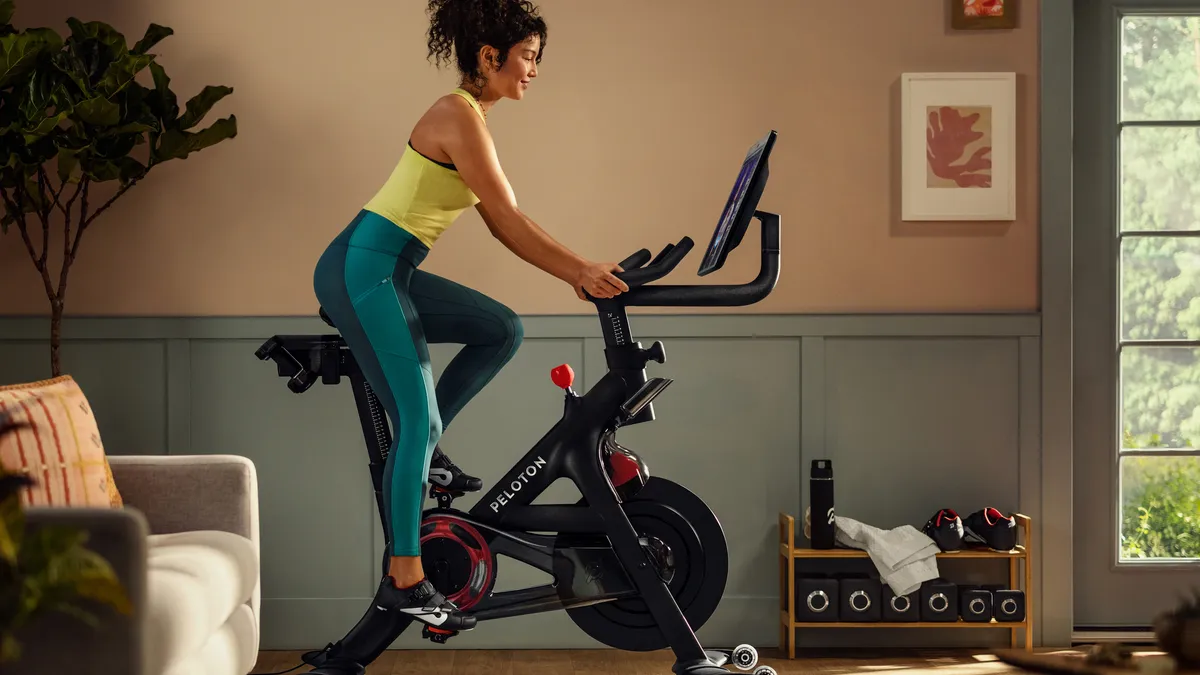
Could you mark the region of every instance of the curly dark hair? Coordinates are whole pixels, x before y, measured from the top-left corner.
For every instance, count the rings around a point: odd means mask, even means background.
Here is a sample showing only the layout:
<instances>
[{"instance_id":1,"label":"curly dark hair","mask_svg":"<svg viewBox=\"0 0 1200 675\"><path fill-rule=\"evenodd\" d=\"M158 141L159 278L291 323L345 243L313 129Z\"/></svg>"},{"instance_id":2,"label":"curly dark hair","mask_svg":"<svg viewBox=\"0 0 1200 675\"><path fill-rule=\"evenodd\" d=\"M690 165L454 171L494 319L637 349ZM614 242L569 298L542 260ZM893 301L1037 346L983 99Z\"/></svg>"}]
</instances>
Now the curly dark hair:
<instances>
[{"instance_id":1,"label":"curly dark hair","mask_svg":"<svg viewBox=\"0 0 1200 675\"><path fill-rule=\"evenodd\" d=\"M494 65L498 68L503 66L512 47L535 34L541 39L536 62L541 63L546 43L547 27L544 19L539 16L537 7L527 0L430 0L427 11L431 21L428 33L429 57L435 59L438 65L454 60L465 81L479 86L482 78L479 68L477 55L483 46L492 46L500 52Z\"/></svg>"}]
</instances>

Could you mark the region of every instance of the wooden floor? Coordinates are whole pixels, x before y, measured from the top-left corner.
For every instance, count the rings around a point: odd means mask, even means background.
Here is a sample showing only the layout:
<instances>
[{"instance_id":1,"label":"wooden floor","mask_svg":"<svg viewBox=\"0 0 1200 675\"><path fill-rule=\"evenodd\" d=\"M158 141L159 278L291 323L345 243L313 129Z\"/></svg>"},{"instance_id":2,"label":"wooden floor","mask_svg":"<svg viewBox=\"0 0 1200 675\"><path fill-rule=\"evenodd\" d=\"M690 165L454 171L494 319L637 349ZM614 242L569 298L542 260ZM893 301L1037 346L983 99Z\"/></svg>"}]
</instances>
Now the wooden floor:
<instances>
[{"instance_id":1,"label":"wooden floor","mask_svg":"<svg viewBox=\"0 0 1200 675\"><path fill-rule=\"evenodd\" d=\"M389 650L367 669L367 675L670 675L674 656L669 652L631 653L612 650L526 650L512 651L431 649L427 650ZM910 656L851 656L785 659L775 649L760 651L759 665L770 665L780 675L795 675L817 673L832 675L867 673L885 675L985 675L1023 672L999 662L986 652L965 651L922 653ZM253 674L277 673L300 664L301 652L262 652ZM302 675L312 669L305 665L288 674ZM731 673L744 673L731 666L726 666Z\"/></svg>"}]
</instances>

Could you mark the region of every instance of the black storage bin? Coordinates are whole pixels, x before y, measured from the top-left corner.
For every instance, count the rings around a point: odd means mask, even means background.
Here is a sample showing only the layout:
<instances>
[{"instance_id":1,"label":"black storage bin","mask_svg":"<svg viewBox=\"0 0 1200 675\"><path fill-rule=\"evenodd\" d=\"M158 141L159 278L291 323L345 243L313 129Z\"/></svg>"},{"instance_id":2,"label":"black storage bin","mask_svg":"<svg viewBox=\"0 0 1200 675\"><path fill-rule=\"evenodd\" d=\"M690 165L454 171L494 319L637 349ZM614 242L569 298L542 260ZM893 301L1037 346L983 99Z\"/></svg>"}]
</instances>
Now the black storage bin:
<instances>
[{"instance_id":1,"label":"black storage bin","mask_svg":"<svg viewBox=\"0 0 1200 675\"><path fill-rule=\"evenodd\" d=\"M959 615L965 622L982 623L991 622L993 615L993 592L982 586L974 585L959 585L958 590L959 599L958 608Z\"/></svg>"},{"instance_id":2,"label":"black storage bin","mask_svg":"<svg viewBox=\"0 0 1200 675\"><path fill-rule=\"evenodd\" d=\"M881 618L881 598L882 592L880 579L865 575L844 575L839 578L839 617L842 622L878 622Z\"/></svg>"},{"instance_id":3,"label":"black storage bin","mask_svg":"<svg viewBox=\"0 0 1200 675\"><path fill-rule=\"evenodd\" d=\"M883 584L881 588L881 596L883 600L881 610L881 614L883 622L920 622L920 589L903 596L897 596L890 586Z\"/></svg>"},{"instance_id":4,"label":"black storage bin","mask_svg":"<svg viewBox=\"0 0 1200 675\"><path fill-rule=\"evenodd\" d=\"M1025 621L1026 611L1025 596L1023 590L1005 589L993 592L993 599L994 615L997 622L1018 623Z\"/></svg>"},{"instance_id":5,"label":"black storage bin","mask_svg":"<svg viewBox=\"0 0 1200 675\"><path fill-rule=\"evenodd\" d=\"M839 580L826 575L801 575L796 580L795 618L797 622L837 622L839 603Z\"/></svg>"},{"instance_id":6,"label":"black storage bin","mask_svg":"<svg viewBox=\"0 0 1200 675\"><path fill-rule=\"evenodd\" d=\"M956 585L944 579L940 578L923 583L920 593L921 600L920 609L921 621L926 622L956 622L958 618L958 597Z\"/></svg>"}]
</instances>

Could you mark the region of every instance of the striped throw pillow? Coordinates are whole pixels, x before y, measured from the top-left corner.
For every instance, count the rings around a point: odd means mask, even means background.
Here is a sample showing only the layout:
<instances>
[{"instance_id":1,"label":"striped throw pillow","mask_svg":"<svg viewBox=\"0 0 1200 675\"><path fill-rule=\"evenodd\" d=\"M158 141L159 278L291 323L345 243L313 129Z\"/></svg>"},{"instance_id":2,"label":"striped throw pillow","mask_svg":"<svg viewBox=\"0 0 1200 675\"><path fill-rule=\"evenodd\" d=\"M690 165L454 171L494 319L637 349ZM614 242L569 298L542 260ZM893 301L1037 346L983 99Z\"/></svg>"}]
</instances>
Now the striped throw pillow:
<instances>
[{"instance_id":1,"label":"striped throw pillow","mask_svg":"<svg viewBox=\"0 0 1200 675\"><path fill-rule=\"evenodd\" d=\"M54 379L24 384L0 386L0 414L7 416L24 427L0 440L0 463L8 472L23 473L34 479L35 486L21 490L22 505L61 507L77 506L118 508L124 505L113 479L94 414L83 392L71 376L65 375Z\"/></svg>"}]
</instances>

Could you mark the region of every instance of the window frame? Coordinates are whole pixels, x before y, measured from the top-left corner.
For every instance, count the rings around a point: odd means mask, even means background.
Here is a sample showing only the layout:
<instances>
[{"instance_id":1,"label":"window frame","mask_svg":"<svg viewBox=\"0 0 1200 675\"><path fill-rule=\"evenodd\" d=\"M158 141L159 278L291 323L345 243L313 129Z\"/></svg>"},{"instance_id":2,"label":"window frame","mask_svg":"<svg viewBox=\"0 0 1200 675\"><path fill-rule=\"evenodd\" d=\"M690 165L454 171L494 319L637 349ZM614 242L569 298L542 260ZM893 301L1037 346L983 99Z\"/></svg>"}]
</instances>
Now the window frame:
<instances>
[{"instance_id":1,"label":"window frame","mask_svg":"<svg viewBox=\"0 0 1200 675\"><path fill-rule=\"evenodd\" d=\"M1124 448L1122 353L1128 347L1175 347L1200 349L1200 339L1124 339L1121 320L1123 271L1122 246L1128 238L1177 238L1200 239L1200 228L1180 231L1122 230L1122 137L1126 128L1200 128L1200 120L1122 119L1122 26L1127 17L1200 16L1200 0L1156 0L1152 2L1140 2L1136 0L1116 0L1112 5L1108 29L1102 45L1104 60L1097 69L1105 80L1106 108L1101 116L1107 143L1106 153L1111 160L1106 168L1106 178L1110 191L1105 206L1108 216L1103 223L1105 239L1106 264L1111 273L1105 290L1112 302L1105 309L1110 318L1111 358L1103 370L1114 395L1108 399L1112 416L1109 440L1116 452L1109 454L1111 474L1109 519L1110 565L1113 571L1158 571L1170 569L1193 570L1200 566L1200 558L1123 558L1121 545L1123 496L1121 470L1122 461L1128 457L1200 457L1200 448L1182 449L1151 448L1131 449Z\"/></svg>"}]
</instances>

